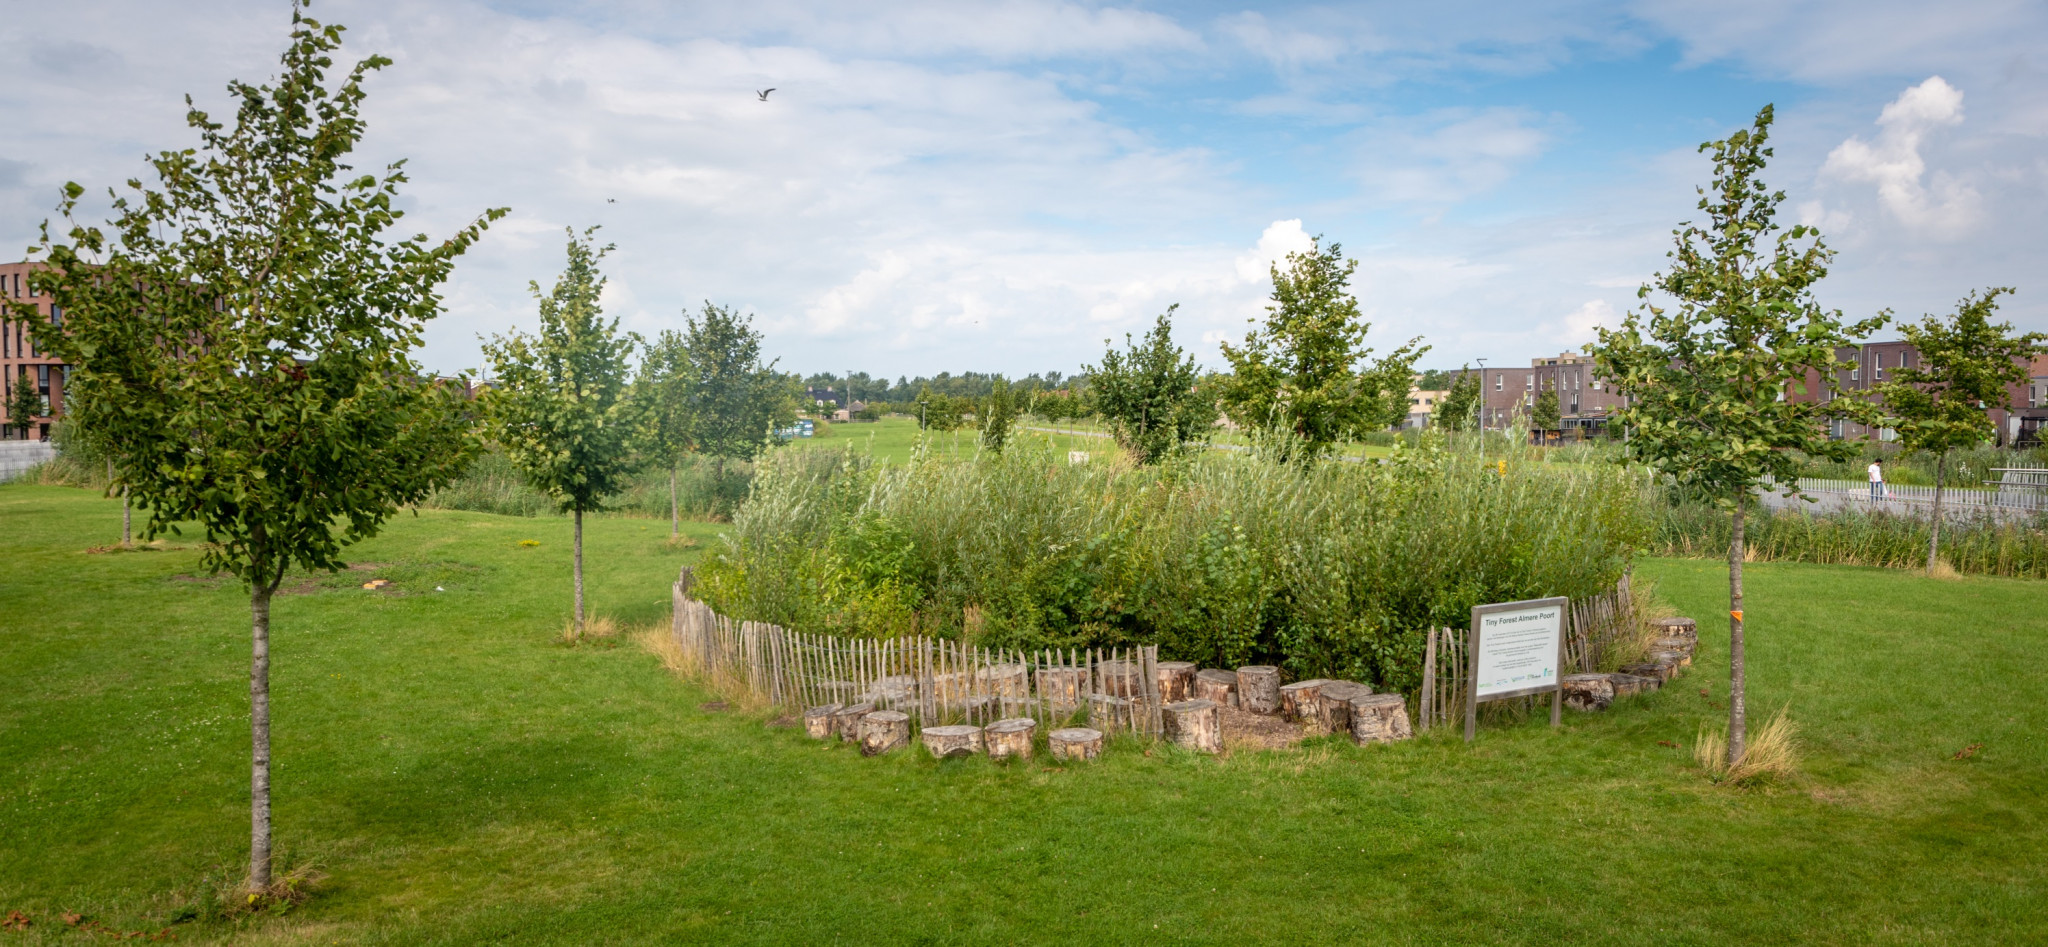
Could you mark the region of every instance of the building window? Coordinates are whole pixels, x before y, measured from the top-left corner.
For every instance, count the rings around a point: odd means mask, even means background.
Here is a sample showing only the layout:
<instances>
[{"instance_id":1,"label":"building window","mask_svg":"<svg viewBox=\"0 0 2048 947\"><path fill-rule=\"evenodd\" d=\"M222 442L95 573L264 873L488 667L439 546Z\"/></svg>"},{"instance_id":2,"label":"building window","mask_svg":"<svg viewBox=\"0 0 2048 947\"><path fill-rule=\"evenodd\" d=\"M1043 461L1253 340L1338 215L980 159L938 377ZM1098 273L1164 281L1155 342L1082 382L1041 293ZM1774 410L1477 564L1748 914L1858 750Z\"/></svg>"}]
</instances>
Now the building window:
<instances>
[{"instance_id":1,"label":"building window","mask_svg":"<svg viewBox=\"0 0 2048 947\"><path fill-rule=\"evenodd\" d=\"M47 400L50 396L50 365L45 364L36 366L37 384L38 393Z\"/></svg>"},{"instance_id":2,"label":"building window","mask_svg":"<svg viewBox=\"0 0 2048 947\"><path fill-rule=\"evenodd\" d=\"M1503 390L1505 374L1498 374L1496 378L1496 391L1500 391Z\"/></svg>"},{"instance_id":3,"label":"building window","mask_svg":"<svg viewBox=\"0 0 2048 947\"><path fill-rule=\"evenodd\" d=\"M1873 354L1873 368L1874 366L1873 381L1883 381L1884 362L1884 358L1881 352Z\"/></svg>"},{"instance_id":4,"label":"building window","mask_svg":"<svg viewBox=\"0 0 2048 947\"><path fill-rule=\"evenodd\" d=\"M63 313L61 307L52 305L51 310L51 324L55 326L63 326Z\"/></svg>"}]
</instances>

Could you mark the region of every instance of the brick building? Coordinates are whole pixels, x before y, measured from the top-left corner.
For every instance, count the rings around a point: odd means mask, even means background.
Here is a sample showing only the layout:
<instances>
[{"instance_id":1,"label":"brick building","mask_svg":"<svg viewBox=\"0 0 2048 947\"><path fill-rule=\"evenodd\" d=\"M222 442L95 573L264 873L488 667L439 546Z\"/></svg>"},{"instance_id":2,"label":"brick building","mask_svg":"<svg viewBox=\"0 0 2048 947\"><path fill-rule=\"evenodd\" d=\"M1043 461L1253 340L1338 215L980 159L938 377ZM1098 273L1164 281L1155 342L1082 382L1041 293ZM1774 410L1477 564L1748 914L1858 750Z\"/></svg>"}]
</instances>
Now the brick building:
<instances>
[{"instance_id":1,"label":"brick building","mask_svg":"<svg viewBox=\"0 0 2048 947\"><path fill-rule=\"evenodd\" d=\"M2029 445L2040 442L2042 428L2048 425L2048 356L2034 358L2029 365L2029 382L2008 389L2010 409L1994 408L1988 411L1996 431L1996 442L2002 446ZM1845 396L1867 391L1890 380L1888 373L1903 367L1916 367L1919 355L1912 345L1903 341L1888 341L1838 348L1836 358L1853 366L1837 373L1837 384ZM1835 421L1830 433L1837 438L1877 437L1883 440L1893 439L1889 430L1875 430L1851 421ZM1822 396L1818 375L1810 372L1805 387L1792 395L1796 400L1811 401Z\"/></svg>"},{"instance_id":2,"label":"brick building","mask_svg":"<svg viewBox=\"0 0 2048 947\"><path fill-rule=\"evenodd\" d=\"M1561 428L1590 436L1605 429L1608 418L1625 404L1624 398L1613 391L1612 386L1595 376L1592 357L1568 352L1532 360L1528 367L1487 367L1470 371L1481 379L1481 397L1479 407L1481 427L1490 430L1503 430L1515 423L1516 416L1528 416L1541 392L1552 389L1558 393Z\"/></svg>"},{"instance_id":3,"label":"brick building","mask_svg":"<svg viewBox=\"0 0 2048 947\"><path fill-rule=\"evenodd\" d=\"M32 385L45 402L47 414L30 419L29 439L48 440L51 423L63 410L63 382L65 366L54 358L36 351L25 326L18 322L0 321L0 422L6 426L0 439L18 439L22 437L21 420L4 416L6 406L17 385ZM11 304L32 305L40 321L62 325L62 313L47 296L30 295L28 275L43 267L39 263L0 263L0 299Z\"/></svg>"}]
</instances>

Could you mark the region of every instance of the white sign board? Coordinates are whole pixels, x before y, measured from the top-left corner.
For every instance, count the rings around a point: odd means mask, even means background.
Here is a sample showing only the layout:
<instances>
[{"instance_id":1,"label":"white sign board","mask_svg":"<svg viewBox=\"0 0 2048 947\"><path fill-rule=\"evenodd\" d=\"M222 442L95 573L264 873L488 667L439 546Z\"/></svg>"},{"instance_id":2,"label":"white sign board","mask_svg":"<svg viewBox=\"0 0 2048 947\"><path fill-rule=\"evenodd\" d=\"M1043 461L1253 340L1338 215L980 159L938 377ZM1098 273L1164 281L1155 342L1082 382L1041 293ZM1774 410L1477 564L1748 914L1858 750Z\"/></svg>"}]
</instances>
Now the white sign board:
<instances>
[{"instance_id":1,"label":"white sign board","mask_svg":"<svg viewBox=\"0 0 2048 947\"><path fill-rule=\"evenodd\" d=\"M1511 610L1482 611L1476 616L1478 632L1474 657L1474 692L1478 698L1556 687L1560 682L1559 666L1565 604L1561 599Z\"/></svg>"}]
</instances>

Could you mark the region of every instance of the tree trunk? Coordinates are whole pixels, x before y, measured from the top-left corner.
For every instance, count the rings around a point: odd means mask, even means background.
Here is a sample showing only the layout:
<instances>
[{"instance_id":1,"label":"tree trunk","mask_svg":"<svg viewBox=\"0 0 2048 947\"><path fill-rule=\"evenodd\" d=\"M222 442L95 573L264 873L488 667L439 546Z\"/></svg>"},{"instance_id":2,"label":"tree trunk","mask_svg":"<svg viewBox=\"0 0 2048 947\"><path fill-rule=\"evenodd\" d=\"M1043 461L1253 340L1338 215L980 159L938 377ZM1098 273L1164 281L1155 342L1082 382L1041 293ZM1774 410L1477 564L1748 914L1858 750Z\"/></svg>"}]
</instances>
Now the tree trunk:
<instances>
[{"instance_id":1,"label":"tree trunk","mask_svg":"<svg viewBox=\"0 0 2048 947\"><path fill-rule=\"evenodd\" d=\"M1193 662L1163 661L1155 664L1157 680L1158 699L1164 704L1188 699L1197 667Z\"/></svg>"},{"instance_id":2,"label":"tree trunk","mask_svg":"<svg viewBox=\"0 0 2048 947\"><path fill-rule=\"evenodd\" d=\"M1948 452L1944 451L1937 456L1937 472L1927 565L1928 574L1933 574L1938 558L1938 545L1942 519L1942 505L1946 456Z\"/></svg>"},{"instance_id":3,"label":"tree trunk","mask_svg":"<svg viewBox=\"0 0 2048 947\"><path fill-rule=\"evenodd\" d=\"M1731 768L1739 762L1744 752L1746 740L1744 636L1742 570L1744 561L1746 494L1738 497L1732 520L1732 537L1729 555L1730 606L1730 666L1731 680L1727 760Z\"/></svg>"},{"instance_id":4,"label":"tree trunk","mask_svg":"<svg viewBox=\"0 0 2048 947\"><path fill-rule=\"evenodd\" d=\"M836 702L806 709L803 718L806 733L811 739L824 740L833 735L834 716L842 705Z\"/></svg>"},{"instance_id":5,"label":"tree trunk","mask_svg":"<svg viewBox=\"0 0 2048 947\"><path fill-rule=\"evenodd\" d=\"M677 489L677 468L672 463L669 473L671 500L671 540L679 538L679 505Z\"/></svg>"},{"instance_id":6,"label":"tree trunk","mask_svg":"<svg viewBox=\"0 0 2048 947\"><path fill-rule=\"evenodd\" d=\"M132 545L132 497L124 486L123 491L123 527L122 546Z\"/></svg>"},{"instance_id":7,"label":"tree trunk","mask_svg":"<svg viewBox=\"0 0 2048 947\"><path fill-rule=\"evenodd\" d=\"M584 606L583 558L583 530L582 511L578 508L574 513L573 567L574 577L574 632L579 638L584 628L585 611Z\"/></svg>"},{"instance_id":8,"label":"tree trunk","mask_svg":"<svg viewBox=\"0 0 2048 947\"><path fill-rule=\"evenodd\" d=\"M272 589L259 581L252 593L252 657L250 685L252 753L252 786L251 836L252 842L248 883L251 891L261 891L271 885L272 839L270 789L269 631Z\"/></svg>"}]
</instances>

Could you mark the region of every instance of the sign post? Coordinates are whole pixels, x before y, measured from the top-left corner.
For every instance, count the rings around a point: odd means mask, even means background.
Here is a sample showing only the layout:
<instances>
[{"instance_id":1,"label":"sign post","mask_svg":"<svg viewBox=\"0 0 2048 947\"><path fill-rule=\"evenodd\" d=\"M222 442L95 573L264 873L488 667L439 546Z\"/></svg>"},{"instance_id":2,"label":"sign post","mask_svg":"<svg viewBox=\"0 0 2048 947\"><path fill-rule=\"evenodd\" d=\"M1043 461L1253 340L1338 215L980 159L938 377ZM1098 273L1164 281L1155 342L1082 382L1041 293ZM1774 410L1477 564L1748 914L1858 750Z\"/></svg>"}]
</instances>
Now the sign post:
<instances>
[{"instance_id":1,"label":"sign post","mask_svg":"<svg viewBox=\"0 0 2048 947\"><path fill-rule=\"evenodd\" d=\"M1547 692L1552 693L1551 726L1561 725L1562 669L1564 661L1564 626L1570 600L1564 596L1534 600L1475 606L1472 611L1469 687L1466 703L1465 739L1468 743L1476 738L1477 706L1482 701L1527 696Z\"/></svg>"}]
</instances>

